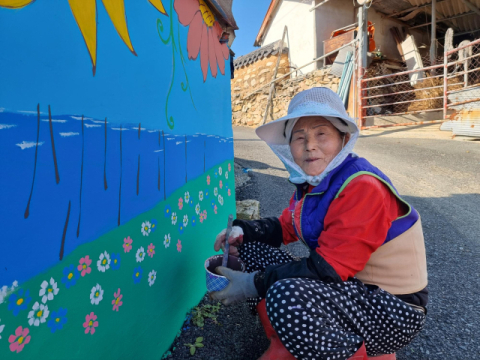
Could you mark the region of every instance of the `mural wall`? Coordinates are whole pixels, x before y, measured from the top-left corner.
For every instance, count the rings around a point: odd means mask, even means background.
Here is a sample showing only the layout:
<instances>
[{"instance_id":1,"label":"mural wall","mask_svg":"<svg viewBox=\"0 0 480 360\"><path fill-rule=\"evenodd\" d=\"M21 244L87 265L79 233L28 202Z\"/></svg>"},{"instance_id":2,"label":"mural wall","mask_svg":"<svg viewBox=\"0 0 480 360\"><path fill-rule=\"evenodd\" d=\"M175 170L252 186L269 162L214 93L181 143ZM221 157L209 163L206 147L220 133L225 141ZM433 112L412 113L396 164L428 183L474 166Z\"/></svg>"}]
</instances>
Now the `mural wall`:
<instances>
[{"instance_id":1,"label":"mural wall","mask_svg":"<svg viewBox=\"0 0 480 360\"><path fill-rule=\"evenodd\" d=\"M226 225L228 214L235 212L230 93L229 48L221 40L222 28L204 0L37 0L0 0L0 355L1 359L67 359L104 358L159 359L174 339L188 309L197 304L206 290L203 263L212 252L214 236Z\"/></svg>"}]
</instances>

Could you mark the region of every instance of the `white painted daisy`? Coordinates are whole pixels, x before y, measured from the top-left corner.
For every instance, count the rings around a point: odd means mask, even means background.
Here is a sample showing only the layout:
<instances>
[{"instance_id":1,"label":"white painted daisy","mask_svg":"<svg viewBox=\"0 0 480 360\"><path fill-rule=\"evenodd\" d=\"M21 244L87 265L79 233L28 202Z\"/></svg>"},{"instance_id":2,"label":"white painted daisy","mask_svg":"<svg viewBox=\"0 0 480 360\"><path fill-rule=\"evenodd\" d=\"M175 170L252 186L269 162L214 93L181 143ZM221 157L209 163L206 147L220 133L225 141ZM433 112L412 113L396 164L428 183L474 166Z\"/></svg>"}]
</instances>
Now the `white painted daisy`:
<instances>
[{"instance_id":1,"label":"white painted daisy","mask_svg":"<svg viewBox=\"0 0 480 360\"><path fill-rule=\"evenodd\" d=\"M3 332L5 325L0 325L0 334ZM1 335L0 338L1 340ZM1 322L1 318L0 320Z\"/></svg>"},{"instance_id":2,"label":"white painted daisy","mask_svg":"<svg viewBox=\"0 0 480 360\"><path fill-rule=\"evenodd\" d=\"M204 195L203 191L199 191L199 201L203 201Z\"/></svg>"},{"instance_id":3,"label":"white painted daisy","mask_svg":"<svg viewBox=\"0 0 480 360\"><path fill-rule=\"evenodd\" d=\"M148 276L148 280L149 286L151 286L155 283L156 277L157 272L155 270L151 270L153 271L149 272Z\"/></svg>"},{"instance_id":4,"label":"white painted daisy","mask_svg":"<svg viewBox=\"0 0 480 360\"><path fill-rule=\"evenodd\" d=\"M228 179L228 171L226 171L225 174L225 178Z\"/></svg>"},{"instance_id":5,"label":"white painted daisy","mask_svg":"<svg viewBox=\"0 0 480 360\"><path fill-rule=\"evenodd\" d=\"M170 240L171 240L170 234L166 234L164 237L165 240L164 241L165 248L168 248L170 244Z\"/></svg>"},{"instance_id":6,"label":"white painted daisy","mask_svg":"<svg viewBox=\"0 0 480 360\"><path fill-rule=\"evenodd\" d=\"M218 170L219 175L222 175L222 169L220 166Z\"/></svg>"},{"instance_id":7,"label":"white painted daisy","mask_svg":"<svg viewBox=\"0 0 480 360\"><path fill-rule=\"evenodd\" d=\"M137 250L136 255L136 261L138 262L142 262L145 258L145 254L144 247L141 247Z\"/></svg>"},{"instance_id":8,"label":"white painted daisy","mask_svg":"<svg viewBox=\"0 0 480 360\"><path fill-rule=\"evenodd\" d=\"M90 296L91 304L96 305L100 304L99 303L103 298L104 291L101 286L97 283L96 286L92 287Z\"/></svg>"},{"instance_id":9,"label":"white painted daisy","mask_svg":"<svg viewBox=\"0 0 480 360\"><path fill-rule=\"evenodd\" d=\"M99 271L104 272L110 268L111 258L110 260L110 256L106 251L102 253L101 252L99 260L97 262L97 267Z\"/></svg>"},{"instance_id":10,"label":"white painted daisy","mask_svg":"<svg viewBox=\"0 0 480 360\"><path fill-rule=\"evenodd\" d=\"M186 191L184 195L185 203L186 204L188 204L190 200L190 195L188 191L187 192Z\"/></svg>"},{"instance_id":11,"label":"white painted daisy","mask_svg":"<svg viewBox=\"0 0 480 360\"><path fill-rule=\"evenodd\" d=\"M200 213L200 206L198 203L195 207L195 211L197 215Z\"/></svg>"},{"instance_id":12,"label":"white painted daisy","mask_svg":"<svg viewBox=\"0 0 480 360\"><path fill-rule=\"evenodd\" d=\"M47 318L48 318L49 314L48 306L43 304L39 304L38 302L35 302L31 311L29 312L28 317L28 321L29 325L38 326L42 323L45 323Z\"/></svg>"},{"instance_id":13,"label":"white painted daisy","mask_svg":"<svg viewBox=\"0 0 480 360\"><path fill-rule=\"evenodd\" d=\"M218 194L218 189L216 186L214 189L214 196L217 196Z\"/></svg>"},{"instance_id":14,"label":"white painted daisy","mask_svg":"<svg viewBox=\"0 0 480 360\"><path fill-rule=\"evenodd\" d=\"M173 212L171 216L172 225L175 225L177 222L177 216L175 212Z\"/></svg>"},{"instance_id":15,"label":"white painted daisy","mask_svg":"<svg viewBox=\"0 0 480 360\"><path fill-rule=\"evenodd\" d=\"M141 231L144 237L145 236L149 236L149 235L151 231L151 223L148 221L146 221L142 223Z\"/></svg>"},{"instance_id":16,"label":"white painted daisy","mask_svg":"<svg viewBox=\"0 0 480 360\"><path fill-rule=\"evenodd\" d=\"M220 195L218 195L218 200L219 204L223 206L224 201L222 196Z\"/></svg>"},{"instance_id":17,"label":"white painted daisy","mask_svg":"<svg viewBox=\"0 0 480 360\"><path fill-rule=\"evenodd\" d=\"M186 215L184 215L183 222L183 226L186 227L188 223L188 216Z\"/></svg>"},{"instance_id":18,"label":"white painted daisy","mask_svg":"<svg viewBox=\"0 0 480 360\"><path fill-rule=\"evenodd\" d=\"M59 290L57 284L53 278L51 278L49 284L47 281L43 281L41 285L41 288L39 292L39 296L42 296L42 302L45 303L48 301L53 300L54 296L58 294Z\"/></svg>"}]
</instances>

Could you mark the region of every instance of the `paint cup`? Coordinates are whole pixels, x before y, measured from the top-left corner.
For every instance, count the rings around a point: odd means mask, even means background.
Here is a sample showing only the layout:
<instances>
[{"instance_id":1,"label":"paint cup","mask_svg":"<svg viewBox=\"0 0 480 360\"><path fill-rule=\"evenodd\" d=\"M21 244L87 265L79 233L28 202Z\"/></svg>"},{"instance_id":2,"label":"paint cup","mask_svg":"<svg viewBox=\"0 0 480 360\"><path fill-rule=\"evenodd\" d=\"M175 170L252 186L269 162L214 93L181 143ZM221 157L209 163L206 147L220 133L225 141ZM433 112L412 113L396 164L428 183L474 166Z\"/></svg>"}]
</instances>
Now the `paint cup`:
<instances>
[{"instance_id":1,"label":"paint cup","mask_svg":"<svg viewBox=\"0 0 480 360\"><path fill-rule=\"evenodd\" d=\"M223 255L216 255L209 258L205 261L206 281L207 288L208 292L219 291L223 290L228 284L229 280L225 277L216 273L215 270L218 267L222 265ZM234 256L229 255L228 260L227 267L233 270L238 271L245 272L245 266L242 260Z\"/></svg>"}]
</instances>

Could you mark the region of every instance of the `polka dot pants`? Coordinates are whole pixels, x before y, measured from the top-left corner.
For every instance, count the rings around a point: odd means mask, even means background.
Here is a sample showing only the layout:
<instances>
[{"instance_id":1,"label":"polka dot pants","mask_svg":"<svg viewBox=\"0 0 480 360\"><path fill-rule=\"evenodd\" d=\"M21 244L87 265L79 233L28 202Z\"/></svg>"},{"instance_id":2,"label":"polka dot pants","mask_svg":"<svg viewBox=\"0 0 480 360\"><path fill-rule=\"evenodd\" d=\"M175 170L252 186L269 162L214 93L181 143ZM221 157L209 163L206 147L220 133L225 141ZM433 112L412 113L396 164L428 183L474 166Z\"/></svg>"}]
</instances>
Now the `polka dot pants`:
<instances>
[{"instance_id":1,"label":"polka dot pants","mask_svg":"<svg viewBox=\"0 0 480 360\"><path fill-rule=\"evenodd\" d=\"M304 278L293 278L278 281L268 290L266 299L267 313L272 324L283 344L297 359L316 359L341 360L350 358L364 342L369 356L393 353L410 343L423 327L425 322L425 314L378 287L364 284L356 279L340 283L325 283L321 281ZM243 244L240 255L246 264L247 271L264 270L267 265L274 263L278 264L294 260L291 255L267 245L257 244ZM255 265L248 262L260 261ZM279 256L275 261L275 256Z\"/></svg>"}]
</instances>

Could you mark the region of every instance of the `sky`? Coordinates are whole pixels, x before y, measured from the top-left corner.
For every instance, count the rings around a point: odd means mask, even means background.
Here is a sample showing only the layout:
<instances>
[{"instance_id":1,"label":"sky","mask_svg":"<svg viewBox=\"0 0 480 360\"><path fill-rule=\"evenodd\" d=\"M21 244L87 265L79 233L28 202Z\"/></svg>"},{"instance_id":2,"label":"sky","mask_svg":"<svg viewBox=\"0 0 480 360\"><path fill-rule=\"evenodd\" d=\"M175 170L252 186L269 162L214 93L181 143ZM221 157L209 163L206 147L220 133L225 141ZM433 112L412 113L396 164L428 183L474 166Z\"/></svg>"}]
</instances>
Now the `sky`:
<instances>
[{"instance_id":1,"label":"sky","mask_svg":"<svg viewBox=\"0 0 480 360\"><path fill-rule=\"evenodd\" d=\"M233 13L236 21L239 28L236 32L236 38L232 46L232 49L235 53L235 57L237 58L257 49L253 44L257 35L263 20L265 16L271 1L269 0L235 0L233 3Z\"/></svg>"}]
</instances>

